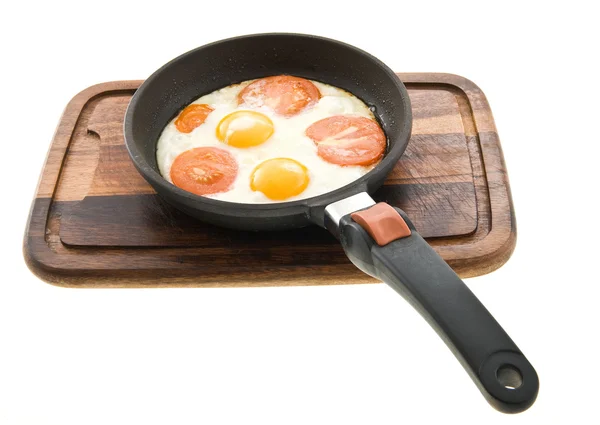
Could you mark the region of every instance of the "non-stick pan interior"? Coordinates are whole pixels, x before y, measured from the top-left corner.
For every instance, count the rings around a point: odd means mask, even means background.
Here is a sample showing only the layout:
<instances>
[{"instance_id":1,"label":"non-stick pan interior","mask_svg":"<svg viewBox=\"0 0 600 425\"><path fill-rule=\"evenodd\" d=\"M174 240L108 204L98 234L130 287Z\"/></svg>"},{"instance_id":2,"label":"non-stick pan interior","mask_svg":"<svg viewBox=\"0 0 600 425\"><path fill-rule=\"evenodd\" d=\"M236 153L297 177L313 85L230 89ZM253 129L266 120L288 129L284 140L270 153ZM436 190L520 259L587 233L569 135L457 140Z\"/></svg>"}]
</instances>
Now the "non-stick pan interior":
<instances>
[{"instance_id":1,"label":"non-stick pan interior","mask_svg":"<svg viewBox=\"0 0 600 425\"><path fill-rule=\"evenodd\" d=\"M343 43L318 37L293 34L261 34L234 38L210 44L191 51L171 61L152 75L136 93L127 112L125 123L126 142L135 165L145 178L171 203L188 213L210 222L216 222L210 211L227 215L226 203L199 197L180 190L159 177L156 160L156 143L164 127L181 109L200 96L229 85L251 79L280 74L290 74L327 83L350 91L372 107L387 136L389 145L386 157L374 171L364 176L354 189L338 190L322 196L292 203L249 206L247 212L290 206L297 211L297 206L321 206L361 190L373 190L381 184L406 147L410 133L410 105L406 91L395 75L380 61L360 50ZM298 226L301 220L296 220L291 226ZM224 221L215 224L227 225ZM249 226L256 229L264 226Z\"/></svg>"}]
</instances>

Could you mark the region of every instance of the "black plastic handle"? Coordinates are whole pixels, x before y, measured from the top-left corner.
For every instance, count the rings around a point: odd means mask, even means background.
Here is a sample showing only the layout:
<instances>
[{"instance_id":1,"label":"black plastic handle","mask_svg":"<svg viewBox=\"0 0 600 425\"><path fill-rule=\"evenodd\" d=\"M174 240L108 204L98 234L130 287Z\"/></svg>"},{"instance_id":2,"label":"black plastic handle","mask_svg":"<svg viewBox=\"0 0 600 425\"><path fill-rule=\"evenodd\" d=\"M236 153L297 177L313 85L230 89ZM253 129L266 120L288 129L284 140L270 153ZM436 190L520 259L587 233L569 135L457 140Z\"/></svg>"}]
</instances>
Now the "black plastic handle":
<instances>
[{"instance_id":1,"label":"black plastic handle","mask_svg":"<svg viewBox=\"0 0 600 425\"><path fill-rule=\"evenodd\" d=\"M365 272L387 283L412 304L439 334L459 360L492 406L505 413L516 413L524 411L533 404L537 396L539 385L538 377L534 368L494 318L457 275L417 232L414 226L403 211L396 208L411 230L411 236L395 240L384 246L379 246L363 228L348 215L342 217L339 226L340 240L348 256L355 265Z\"/></svg>"}]
</instances>

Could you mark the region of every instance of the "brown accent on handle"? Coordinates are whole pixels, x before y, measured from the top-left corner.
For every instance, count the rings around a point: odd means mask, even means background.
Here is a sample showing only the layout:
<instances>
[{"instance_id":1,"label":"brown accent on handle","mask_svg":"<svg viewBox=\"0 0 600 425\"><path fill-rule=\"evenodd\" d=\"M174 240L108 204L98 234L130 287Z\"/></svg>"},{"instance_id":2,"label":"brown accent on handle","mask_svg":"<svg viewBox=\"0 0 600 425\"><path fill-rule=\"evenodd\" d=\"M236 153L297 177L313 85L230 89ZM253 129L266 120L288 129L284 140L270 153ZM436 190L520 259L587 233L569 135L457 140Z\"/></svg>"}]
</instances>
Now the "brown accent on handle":
<instances>
[{"instance_id":1,"label":"brown accent on handle","mask_svg":"<svg viewBox=\"0 0 600 425\"><path fill-rule=\"evenodd\" d=\"M407 237L411 235L411 231L405 221L395 209L386 203L379 203L367 209L359 211L351 214L351 218L367 231L379 246L384 246L393 241L402 238Z\"/></svg>"},{"instance_id":2,"label":"brown accent on handle","mask_svg":"<svg viewBox=\"0 0 600 425\"><path fill-rule=\"evenodd\" d=\"M218 228L190 218L163 202L135 170L126 152L122 131L124 113L131 96L142 81L122 81L96 85L81 92L67 106L54 136L42 174L25 233L24 254L30 269L44 280L64 286L120 287L151 286L249 286L359 283L376 281L362 273L349 262L338 242L324 230L315 226L284 232L249 233ZM506 170L490 110L484 95L476 86L464 78L447 74L398 74L406 85L411 99L414 119L412 136L407 150L382 187L372 196L378 201L402 208L409 216L419 232L463 278L490 272L505 263L514 248L516 232Z\"/></svg>"}]
</instances>

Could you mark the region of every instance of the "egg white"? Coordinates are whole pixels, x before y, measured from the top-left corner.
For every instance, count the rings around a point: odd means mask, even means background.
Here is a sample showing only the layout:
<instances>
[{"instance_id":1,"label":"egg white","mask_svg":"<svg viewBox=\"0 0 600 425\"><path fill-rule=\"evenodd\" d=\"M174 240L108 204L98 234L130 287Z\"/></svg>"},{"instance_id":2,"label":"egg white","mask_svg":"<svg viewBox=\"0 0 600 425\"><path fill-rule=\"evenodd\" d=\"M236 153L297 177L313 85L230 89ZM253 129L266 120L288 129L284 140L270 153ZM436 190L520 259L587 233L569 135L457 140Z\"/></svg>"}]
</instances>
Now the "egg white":
<instances>
[{"instance_id":1,"label":"egg white","mask_svg":"<svg viewBox=\"0 0 600 425\"><path fill-rule=\"evenodd\" d=\"M268 203L285 202L317 196L342 187L356 180L369 171L374 166L341 166L327 162L318 156L316 144L305 135L305 130L315 122L328 117L341 114L349 114L374 119L373 114L364 102L342 89L314 81L322 96L315 105L292 117L285 117L275 114L267 107L254 107L250 108L246 105L237 106L237 96L242 89L254 80L226 87L199 98L191 103L208 104L214 109L208 116L204 123L188 134L177 131L173 119L162 132L157 144L157 159L159 170L163 177L171 183L170 170L175 158L183 152L196 147L218 147L231 153L238 162L238 174L229 191L205 196L218 200L241 203ZM250 177L256 166L269 158L293 158L308 168L310 181L306 189L300 194L282 201L273 201L261 192L250 189ZM236 148L219 141L216 136L216 127L223 117L238 110L252 110L268 116L274 124L274 133L267 141L260 145L247 148Z\"/></svg>"}]
</instances>

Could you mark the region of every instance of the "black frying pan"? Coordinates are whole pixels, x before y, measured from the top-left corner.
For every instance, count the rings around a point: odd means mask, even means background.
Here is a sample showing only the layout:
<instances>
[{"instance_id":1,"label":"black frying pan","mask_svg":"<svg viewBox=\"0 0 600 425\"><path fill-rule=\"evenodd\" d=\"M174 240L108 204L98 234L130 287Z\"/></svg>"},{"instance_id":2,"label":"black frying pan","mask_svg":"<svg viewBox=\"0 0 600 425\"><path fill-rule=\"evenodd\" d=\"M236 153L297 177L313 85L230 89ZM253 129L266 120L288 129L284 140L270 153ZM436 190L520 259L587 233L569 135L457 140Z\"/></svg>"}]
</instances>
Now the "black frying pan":
<instances>
[{"instance_id":1,"label":"black frying pan","mask_svg":"<svg viewBox=\"0 0 600 425\"><path fill-rule=\"evenodd\" d=\"M328 229L339 239L350 260L364 272L385 282L406 298L429 322L451 349L490 403L503 412L520 412L531 406L537 397L539 383L535 370L502 328L455 273L422 238L402 210L379 204L373 209L374 202L368 194L379 188L406 148L411 133L412 117L409 97L403 84L389 68L368 53L341 42L314 36L294 34L259 34L228 39L200 47L176 58L157 71L141 85L133 97L126 113L124 128L126 145L137 169L164 199L177 208L203 221L226 227L254 231L288 229L315 224ZM167 182L157 171L156 145L163 128L186 106L200 96L234 83L277 74L288 74L324 82L350 91L372 107L387 136L388 148L385 157L374 169L353 183L331 192L305 200L271 204L246 204L226 202L194 195ZM391 242L383 240L404 226L410 229L393 237Z\"/></svg>"}]
</instances>

